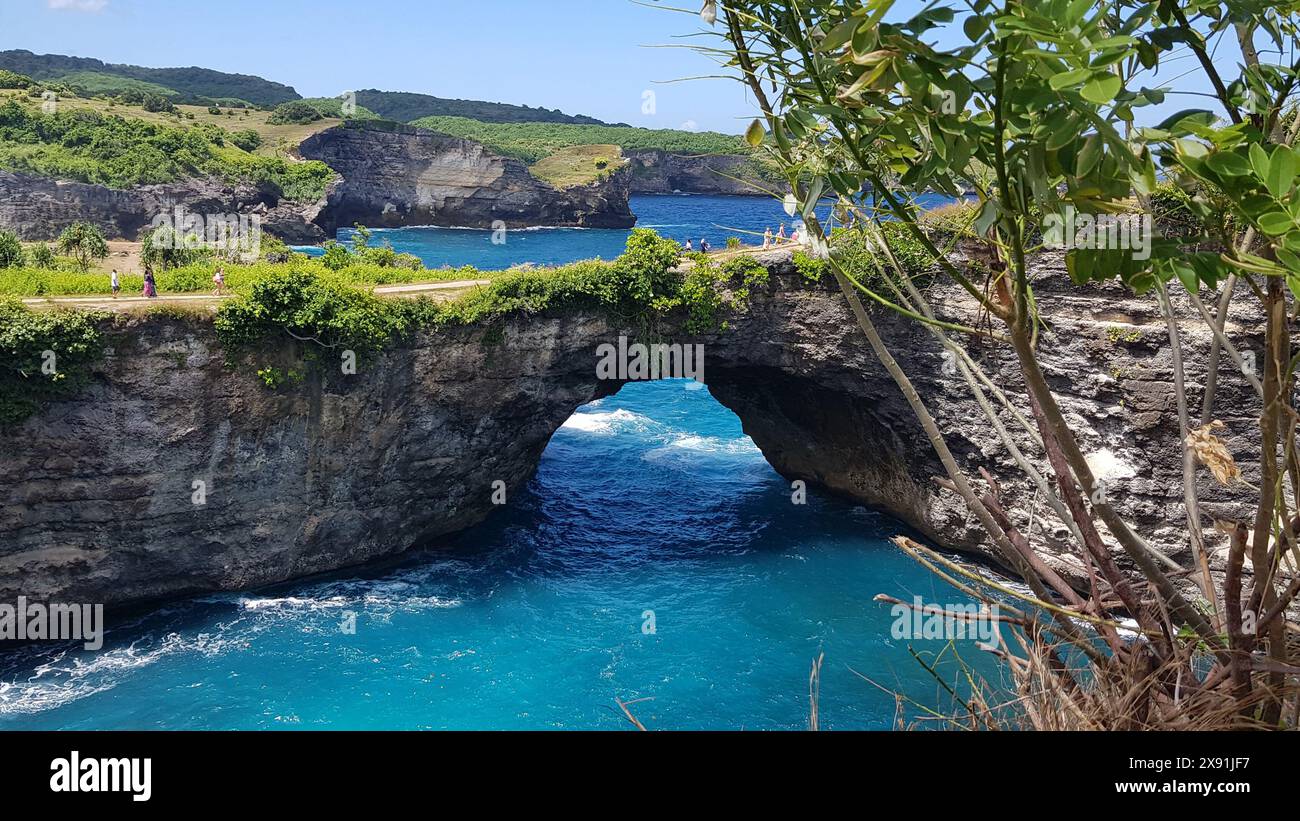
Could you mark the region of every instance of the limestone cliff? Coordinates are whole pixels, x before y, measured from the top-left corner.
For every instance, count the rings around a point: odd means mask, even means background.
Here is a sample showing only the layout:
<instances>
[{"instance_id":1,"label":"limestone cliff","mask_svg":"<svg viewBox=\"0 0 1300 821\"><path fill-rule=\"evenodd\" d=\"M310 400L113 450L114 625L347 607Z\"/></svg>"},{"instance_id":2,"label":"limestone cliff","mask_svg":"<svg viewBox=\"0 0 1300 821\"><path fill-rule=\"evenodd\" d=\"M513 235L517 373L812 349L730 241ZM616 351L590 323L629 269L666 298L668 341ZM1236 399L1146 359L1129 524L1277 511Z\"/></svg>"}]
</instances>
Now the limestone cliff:
<instances>
[{"instance_id":1,"label":"limestone cliff","mask_svg":"<svg viewBox=\"0 0 1300 821\"><path fill-rule=\"evenodd\" d=\"M657 150L624 151L631 173L631 192L637 193L669 194L679 192L684 193L750 196L767 196L764 192L780 185L762 178L750 158L739 155L695 155L675 154Z\"/></svg>"},{"instance_id":2,"label":"limestone cliff","mask_svg":"<svg viewBox=\"0 0 1300 821\"><path fill-rule=\"evenodd\" d=\"M323 131L307 139L298 149L304 158L321 160L340 173L344 181L332 194L318 221L329 231L358 222L374 227L430 225L490 228L498 221L512 228L538 225L618 228L634 226L636 219L628 205L630 175L623 169L593 184L559 190L532 176L523 163L493 153L479 143L408 126L359 121Z\"/></svg>"},{"instance_id":3,"label":"limestone cliff","mask_svg":"<svg viewBox=\"0 0 1300 821\"><path fill-rule=\"evenodd\" d=\"M14 232L24 240L51 240L73 222L84 221L97 225L108 238L136 239L157 215L170 213L177 205L192 213L255 213L262 218L263 229L291 243L318 243L329 237L316 221L326 200L310 203L295 203L281 199L274 187L229 183L215 179L197 178L169 184L138 186L127 189L0 171L0 227Z\"/></svg>"},{"instance_id":4,"label":"limestone cliff","mask_svg":"<svg viewBox=\"0 0 1300 821\"><path fill-rule=\"evenodd\" d=\"M492 511L493 482L501 480L511 495L531 476L552 433L578 406L621 386L596 379L597 346L628 332L603 315L567 312L521 317L497 325L423 332L346 376L337 372L273 393L246 368L230 369L208 322L140 317L105 327L107 350L91 385L74 400L58 403L0 438L0 602L22 595L71 601L122 602L266 584L388 556L480 521ZM911 411L851 321L841 295L828 284L808 285L779 252L769 259L775 276L722 331L691 337L669 322L658 330L668 341L704 344L707 388L737 415L777 471L884 509L942 545L977 552L986 550L979 529L955 497L931 481L942 472ZM1179 433L1167 378L1170 347L1153 302L1110 287L1075 288L1067 283L1059 259L1043 259L1034 267L1039 299L1049 321L1041 343L1046 370L1086 450L1105 463L1113 499L1158 550L1183 551ZM874 312L882 335L940 421L954 452L971 472L983 466L1001 479L1016 521L1051 552L1060 526L1013 472L1009 457L960 380L946 374L939 346L918 324L881 309ZM1256 409L1242 379L1224 366L1220 406L1230 434L1248 432ZM928 293L941 316L973 323L975 306L963 291L935 285ZM1016 374L1005 350L975 350L996 383L1014 386ZM1207 517L1238 513L1237 500L1208 480L1201 485ZM1193 395L1207 339L1184 328ZM1254 320L1239 309L1228 330L1249 347ZM267 342L290 362L292 339Z\"/></svg>"}]
</instances>

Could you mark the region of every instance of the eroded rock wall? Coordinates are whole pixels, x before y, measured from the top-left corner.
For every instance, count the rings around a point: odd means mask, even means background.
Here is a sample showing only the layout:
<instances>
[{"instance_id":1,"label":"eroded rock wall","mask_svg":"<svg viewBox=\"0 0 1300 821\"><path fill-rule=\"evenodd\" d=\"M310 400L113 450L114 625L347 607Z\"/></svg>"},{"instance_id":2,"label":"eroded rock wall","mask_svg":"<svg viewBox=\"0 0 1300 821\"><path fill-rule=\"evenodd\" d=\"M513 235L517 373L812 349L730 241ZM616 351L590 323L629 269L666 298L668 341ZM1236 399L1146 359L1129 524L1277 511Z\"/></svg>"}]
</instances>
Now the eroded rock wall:
<instances>
[{"instance_id":1,"label":"eroded rock wall","mask_svg":"<svg viewBox=\"0 0 1300 821\"><path fill-rule=\"evenodd\" d=\"M427 225L493 228L497 220L511 228L542 225L614 228L631 227L636 220L628 205L630 173L623 169L591 185L557 189L532 176L522 162L497 155L478 143L408 126L357 122L320 132L307 139L298 149L304 158L323 161L342 175L343 182L331 197L319 220L328 232L358 222L374 227Z\"/></svg>"},{"instance_id":2,"label":"eroded rock wall","mask_svg":"<svg viewBox=\"0 0 1300 821\"><path fill-rule=\"evenodd\" d=\"M493 481L503 481L511 495L531 476L552 433L577 407L620 386L596 380L597 347L630 332L601 315L571 311L516 318L499 325L427 332L363 364L355 376L330 373L271 392L246 365L230 368L208 322L140 317L106 328L107 351L89 388L0 437L0 600L19 595L77 601L123 602L258 585L365 562L472 525L491 513ZM705 345L705 380L714 396L738 414L747 432L779 472L886 510L943 546L988 554L981 532L955 496L931 481L943 471L909 407L850 319L842 297L829 283L808 285L779 252L769 259L774 279L720 332L690 337L668 323L658 330L663 339ZM1048 320L1041 342L1045 367L1069 420L1111 486L1111 497L1155 547L1173 555L1185 551L1178 423L1169 383L1169 340L1153 302L1110 287L1076 288L1065 282L1060 260L1044 259L1035 266L1040 300ZM884 310L872 310L881 333L948 435L946 440L971 476L982 466L999 478L1014 519L1067 573L1073 564L1056 541L1062 527L1022 479L964 383L949 372L936 341L916 323ZM1240 451L1258 410L1239 375L1223 367L1220 405L1230 447ZM941 316L966 323L978 320L971 298L958 289L933 286L928 294ZM996 383L1014 390L1017 371L1004 348L990 346L974 353ZM1241 515L1239 500L1204 476L1201 484L1206 517ZM1183 330L1192 393L1198 396L1207 341L1188 321ZM1234 313L1228 329L1244 346L1259 348L1248 306ZM297 342L270 339L262 356L293 367ZM1042 462L1028 435L1016 433L1024 449ZM1242 460L1248 481L1257 466Z\"/></svg>"}]
</instances>

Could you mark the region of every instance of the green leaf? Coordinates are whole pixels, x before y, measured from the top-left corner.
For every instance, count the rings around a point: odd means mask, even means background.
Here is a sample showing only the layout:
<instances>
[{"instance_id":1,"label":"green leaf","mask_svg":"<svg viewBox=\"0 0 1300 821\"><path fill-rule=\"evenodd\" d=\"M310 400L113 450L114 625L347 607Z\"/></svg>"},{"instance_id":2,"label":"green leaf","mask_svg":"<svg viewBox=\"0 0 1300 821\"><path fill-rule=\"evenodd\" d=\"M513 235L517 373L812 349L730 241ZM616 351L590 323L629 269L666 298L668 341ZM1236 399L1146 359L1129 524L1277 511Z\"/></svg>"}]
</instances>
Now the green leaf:
<instances>
[{"instance_id":1,"label":"green leaf","mask_svg":"<svg viewBox=\"0 0 1300 821\"><path fill-rule=\"evenodd\" d=\"M1269 236L1279 236L1286 233L1294 228L1295 224L1289 213L1283 212L1270 212L1258 218L1257 223L1260 229Z\"/></svg>"},{"instance_id":2,"label":"green leaf","mask_svg":"<svg viewBox=\"0 0 1300 821\"><path fill-rule=\"evenodd\" d=\"M1122 87L1122 80L1116 75L1107 73L1095 77L1083 86L1081 93L1084 99L1098 105L1102 105L1112 100Z\"/></svg>"},{"instance_id":3,"label":"green leaf","mask_svg":"<svg viewBox=\"0 0 1300 821\"><path fill-rule=\"evenodd\" d=\"M1249 151L1250 165L1257 177L1261 180L1267 180L1269 175L1270 161L1268 153L1258 144L1251 144Z\"/></svg>"},{"instance_id":4,"label":"green leaf","mask_svg":"<svg viewBox=\"0 0 1300 821\"><path fill-rule=\"evenodd\" d=\"M1282 248L1275 248L1275 252L1278 260L1284 264L1289 271L1300 276L1300 256L1292 252ZM1294 277L1288 277L1289 280Z\"/></svg>"},{"instance_id":5,"label":"green leaf","mask_svg":"<svg viewBox=\"0 0 1300 821\"><path fill-rule=\"evenodd\" d=\"M1275 197L1282 198L1290 191L1295 177L1296 169L1295 156L1289 148L1280 145L1274 148L1269 165L1268 173L1265 179L1268 190Z\"/></svg>"},{"instance_id":6,"label":"green leaf","mask_svg":"<svg viewBox=\"0 0 1300 821\"><path fill-rule=\"evenodd\" d=\"M988 23L987 19L979 15L971 15L964 20L963 25L963 30L966 36L972 43L977 42L988 29Z\"/></svg>"},{"instance_id":7,"label":"green leaf","mask_svg":"<svg viewBox=\"0 0 1300 821\"><path fill-rule=\"evenodd\" d=\"M755 118L748 128L745 135L746 142L753 147L758 147L762 143L765 136L765 130L760 120Z\"/></svg>"},{"instance_id":8,"label":"green leaf","mask_svg":"<svg viewBox=\"0 0 1300 821\"><path fill-rule=\"evenodd\" d=\"M978 236L984 236L991 227L997 220L999 216L997 204L992 200L986 200L973 223L973 228Z\"/></svg>"},{"instance_id":9,"label":"green leaf","mask_svg":"<svg viewBox=\"0 0 1300 821\"><path fill-rule=\"evenodd\" d=\"M1184 264L1174 261L1173 266L1174 272L1187 291L1194 294L1198 292L1199 288L1199 282L1196 272L1190 267Z\"/></svg>"},{"instance_id":10,"label":"green leaf","mask_svg":"<svg viewBox=\"0 0 1300 821\"><path fill-rule=\"evenodd\" d=\"M1055 90L1059 90L1069 87L1078 85L1084 82L1094 75L1090 69L1078 69L1053 75L1049 80L1049 86Z\"/></svg>"},{"instance_id":11,"label":"green leaf","mask_svg":"<svg viewBox=\"0 0 1300 821\"><path fill-rule=\"evenodd\" d=\"M1211 170L1223 177L1245 176L1251 173L1251 166L1241 155L1228 151L1219 150L1208 156L1207 164Z\"/></svg>"},{"instance_id":12,"label":"green leaf","mask_svg":"<svg viewBox=\"0 0 1300 821\"><path fill-rule=\"evenodd\" d=\"M857 28L861 23L860 18L851 17L832 28L821 43L819 49L825 51L834 51L839 49L849 42Z\"/></svg>"},{"instance_id":13,"label":"green leaf","mask_svg":"<svg viewBox=\"0 0 1300 821\"><path fill-rule=\"evenodd\" d=\"M1076 172L1076 177L1084 177L1094 170L1101 161L1104 153L1104 145L1101 136L1094 133L1087 137L1077 159Z\"/></svg>"}]
</instances>

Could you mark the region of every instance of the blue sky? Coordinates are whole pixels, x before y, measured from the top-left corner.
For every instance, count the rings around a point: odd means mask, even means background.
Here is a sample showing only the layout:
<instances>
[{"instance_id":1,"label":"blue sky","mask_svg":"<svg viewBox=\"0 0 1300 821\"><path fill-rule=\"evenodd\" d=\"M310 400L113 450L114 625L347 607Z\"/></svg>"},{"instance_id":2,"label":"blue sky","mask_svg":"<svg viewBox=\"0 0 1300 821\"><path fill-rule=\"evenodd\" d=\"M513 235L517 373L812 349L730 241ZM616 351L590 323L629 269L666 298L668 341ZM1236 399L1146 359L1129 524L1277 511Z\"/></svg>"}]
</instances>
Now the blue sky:
<instances>
[{"instance_id":1,"label":"blue sky","mask_svg":"<svg viewBox=\"0 0 1300 821\"><path fill-rule=\"evenodd\" d=\"M541 106L644 127L708 129L740 134L758 112L739 83L723 79L675 80L718 73L712 60L687 49L653 47L708 42L688 35L706 30L699 17L623 0L0 0L0 49L19 48L149 66L197 66L261 76L290 85L305 96L333 96L362 87ZM1180 108L1214 105L1203 98L1181 96L1140 114L1139 123L1151 123ZM1196 65L1184 54L1157 79L1148 75L1137 84L1159 85ZM1228 37L1215 57L1229 69L1240 53ZM900 19L921 6L919 0L898 0L889 18ZM663 0L657 5L698 7L700 0ZM652 114L643 105L648 91L655 95ZM1207 84L1196 78L1191 89L1206 92Z\"/></svg>"},{"instance_id":2,"label":"blue sky","mask_svg":"<svg viewBox=\"0 0 1300 821\"><path fill-rule=\"evenodd\" d=\"M195 65L225 71L258 75L293 86L303 96L332 96L361 87L541 106L644 127L679 128L690 121L702 128L740 134L756 113L738 82L722 80L662 82L717 72L708 58L684 49L642 47L687 42L680 37L703 29L699 17L617 0L213 0L0 0L0 50L16 48L156 67ZM644 92L654 91L654 114L642 113ZM668 0L665 7L693 5L697 0Z\"/></svg>"}]
</instances>

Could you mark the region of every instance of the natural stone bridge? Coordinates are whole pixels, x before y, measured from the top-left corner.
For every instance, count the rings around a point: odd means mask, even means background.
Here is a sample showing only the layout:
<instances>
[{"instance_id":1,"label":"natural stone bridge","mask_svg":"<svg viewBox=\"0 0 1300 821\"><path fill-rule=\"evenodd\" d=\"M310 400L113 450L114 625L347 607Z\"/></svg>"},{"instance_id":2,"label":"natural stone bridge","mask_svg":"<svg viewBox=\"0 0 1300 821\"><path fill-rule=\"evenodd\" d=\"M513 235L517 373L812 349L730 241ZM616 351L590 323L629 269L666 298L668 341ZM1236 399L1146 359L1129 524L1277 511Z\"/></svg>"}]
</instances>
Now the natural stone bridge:
<instances>
[{"instance_id":1,"label":"natural stone bridge","mask_svg":"<svg viewBox=\"0 0 1300 821\"><path fill-rule=\"evenodd\" d=\"M229 369L209 322L154 316L106 327L107 352L90 384L76 400L58 403L0 440L0 602L23 594L35 599L119 603L267 584L388 556L474 524L491 513L494 481L513 494L530 478L553 432L581 405L621 387L596 378L597 347L636 333L594 313L566 311L426 332L366 363L352 377L334 373L273 393L246 367ZM886 510L944 547L981 552L980 530L956 497L931 482L942 470L896 385L879 366L833 284L809 285L779 252L766 260L775 275L724 331L691 337L668 325L658 330L667 341L703 344L709 392L738 415L748 433L779 473ZM1059 259L1043 259L1034 276L1050 323L1042 341L1047 372L1086 448L1105 462L1120 505L1154 545L1170 553L1184 550L1180 447L1170 386L1168 337L1153 300L1127 297L1119 288L1076 289L1067 282ZM1052 552L1061 526L1010 469L1011 461L959 377L945 375L939 346L925 328L884 310L873 310L883 336L941 422L955 453L972 473L983 466L1004 479L1005 499L1035 544ZM1224 369L1221 406L1231 432L1254 425L1244 384ZM928 294L940 315L974 323L974 303L958 289L933 286ZM1012 386L1015 372L1005 351L975 350L994 380ZM1207 338L1184 327L1189 369L1203 362ZM1208 482L1202 488L1207 517L1233 502ZM195 504L196 482L203 482L204 504ZM286 338L282 364L292 363Z\"/></svg>"}]
</instances>

